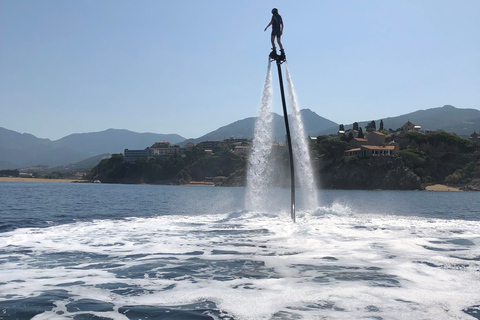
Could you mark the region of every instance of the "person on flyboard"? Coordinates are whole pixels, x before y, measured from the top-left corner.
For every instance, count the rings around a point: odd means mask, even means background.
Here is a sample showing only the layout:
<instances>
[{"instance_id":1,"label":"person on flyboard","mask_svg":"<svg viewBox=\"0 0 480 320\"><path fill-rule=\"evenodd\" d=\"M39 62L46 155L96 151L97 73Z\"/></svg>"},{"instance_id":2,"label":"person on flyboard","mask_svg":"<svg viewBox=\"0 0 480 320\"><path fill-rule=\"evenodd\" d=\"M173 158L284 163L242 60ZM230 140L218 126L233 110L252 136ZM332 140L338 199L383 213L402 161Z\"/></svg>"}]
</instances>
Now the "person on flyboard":
<instances>
[{"instance_id":1,"label":"person on flyboard","mask_svg":"<svg viewBox=\"0 0 480 320\"><path fill-rule=\"evenodd\" d=\"M271 12L272 12L272 18L270 22L264 30L265 32L268 28L268 27L272 26L271 40L272 48L272 52L269 56L277 56L276 52L275 41L275 37L277 38L278 46L279 44L281 54L280 55L280 59L284 60L285 58L285 54L281 41L281 37L283 33L284 24L283 23L282 17L278 14L278 10L277 8L273 8Z\"/></svg>"}]
</instances>

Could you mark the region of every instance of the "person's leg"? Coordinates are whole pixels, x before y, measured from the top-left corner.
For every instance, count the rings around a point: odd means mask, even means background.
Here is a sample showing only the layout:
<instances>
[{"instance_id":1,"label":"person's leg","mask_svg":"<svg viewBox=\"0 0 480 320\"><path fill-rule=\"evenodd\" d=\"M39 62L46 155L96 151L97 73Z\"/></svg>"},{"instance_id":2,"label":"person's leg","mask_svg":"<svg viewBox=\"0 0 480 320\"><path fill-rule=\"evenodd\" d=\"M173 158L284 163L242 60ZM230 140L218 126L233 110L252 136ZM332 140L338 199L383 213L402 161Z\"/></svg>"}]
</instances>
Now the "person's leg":
<instances>
[{"instance_id":1,"label":"person's leg","mask_svg":"<svg viewBox=\"0 0 480 320\"><path fill-rule=\"evenodd\" d=\"M275 44L274 39L275 41L275 35L271 35L271 39L272 49L275 48Z\"/></svg>"},{"instance_id":2,"label":"person's leg","mask_svg":"<svg viewBox=\"0 0 480 320\"><path fill-rule=\"evenodd\" d=\"M283 49L283 47L281 41L281 36L277 36L277 41L279 46L282 51Z\"/></svg>"}]
</instances>

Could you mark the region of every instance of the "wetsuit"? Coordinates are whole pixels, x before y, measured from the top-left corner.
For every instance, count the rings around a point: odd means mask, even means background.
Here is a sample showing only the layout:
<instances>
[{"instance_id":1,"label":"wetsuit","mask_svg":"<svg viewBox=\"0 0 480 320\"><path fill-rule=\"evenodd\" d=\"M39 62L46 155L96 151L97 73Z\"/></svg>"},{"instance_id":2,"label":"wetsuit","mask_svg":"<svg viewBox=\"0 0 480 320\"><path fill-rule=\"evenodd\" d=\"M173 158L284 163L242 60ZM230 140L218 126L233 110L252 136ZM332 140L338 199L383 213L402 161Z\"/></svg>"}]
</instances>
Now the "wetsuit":
<instances>
[{"instance_id":1,"label":"wetsuit","mask_svg":"<svg viewBox=\"0 0 480 320\"><path fill-rule=\"evenodd\" d=\"M272 22L272 31L271 35L274 36L280 37L281 35L281 26L283 23L282 17L279 14L275 15L275 13L272 17L271 24Z\"/></svg>"}]
</instances>

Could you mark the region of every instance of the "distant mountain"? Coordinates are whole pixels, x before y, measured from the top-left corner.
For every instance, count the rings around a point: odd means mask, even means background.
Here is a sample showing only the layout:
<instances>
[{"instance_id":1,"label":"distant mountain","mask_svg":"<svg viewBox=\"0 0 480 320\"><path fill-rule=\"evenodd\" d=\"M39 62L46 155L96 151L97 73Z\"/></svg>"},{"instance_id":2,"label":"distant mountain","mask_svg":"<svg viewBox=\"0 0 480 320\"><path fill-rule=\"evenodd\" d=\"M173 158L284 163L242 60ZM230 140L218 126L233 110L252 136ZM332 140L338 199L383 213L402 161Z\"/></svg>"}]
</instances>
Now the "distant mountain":
<instances>
[{"instance_id":1,"label":"distant mountain","mask_svg":"<svg viewBox=\"0 0 480 320\"><path fill-rule=\"evenodd\" d=\"M470 135L475 129L478 133L480 129L480 111L476 109L462 109L449 105L441 107L422 110L394 117L383 118L384 128L396 130L409 121L416 125L422 126L422 130L431 130L433 131L441 129L445 131L454 133L465 136ZM317 135L337 133L338 126L322 130L317 131ZM359 126L363 128L374 119L367 121L358 121ZM347 124L344 129L351 129L353 124ZM376 119L376 125L379 129L380 119Z\"/></svg>"},{"instance_id":2,"label":"distant mountain","mask_svg":"<svg viewBox=\"0 0 480 320\"><path fill-rule=\"evenodd\" d=\"M137 133L126 130L109 129L101 132L77 134L73 134L58 140L54 141L47 139L41 139L29 134L23 134L10 130L4 128L0 128L0 169L9 169L20 168L38 165L61 166L79 162L88 158L107 153L123 153L125 148L134 149L144 149L157 141L170 141L173 145L186 139L182 136L175 134Z\"/></svg>"},{"instance_id":3,"label":"distant mountain","mask_svg":"<svg viewBox=\"0 0 480 320\"><path fill-rule=\"evenodd\" d=\"M89 156L93 156L105 153L123 153L124 149L144 149L152 145L157 141L168 141L172 144L177 144L185 139L185 138L177 134L136 133L128 130L116 129L110 129L103 131L90 133L72 134L53 142L60 147L70 148L81 151L85 153L89 153Z\"/></svg>"},{"instance_id":4,"label":"distant mountain","mask_svg":"<svg viewBox=\"0 0 480 320\"><path fill-rule=\"evenodd\" d=\"M0 169L15 169L38 165L46 165L52 167L74 164L86 159L106 153L121 153L126 149L144 149L157 141L168 141L173 144L183 145L188 142L196 143L208 140L212 141L221 140L231 137L253 139L256 117L251 117L229 124L196 139L187 140L179 135L173 134L138 133L126 130L110 129L104 131L91 133L73 134L58 140L41 139L27 133L23 134L0 127ZM461 109L450 106L421 110L403 115L383 119L385 129L396 129L409 121L427 130L434 130L441 129L461 135L469 135L475 130L480 132L480 111L475 109ZM306 134L312 136L334 133L338 131L338 124L322 117L307 108L300 111L303 121ZM285 131L283 117L273 112L273 122L274 136L277 141L285 141ZM360 127L365 127L371 120L358 122ZM376 123L378 128L381 120L377 118ZM345 125L346 129L351 128L353 124Z\"/></svg>"},{"instance_id":5,"label":"distant mountain","mask_svg":"<svg viewBox=\"0 0 480 320\"><path fill-rule=\"evenodd\" d=\"M35 165L47 164L50 165L59 165L65 163L69 163L70 160L80 159L82 157L81 153L58 147L48 139L41 139L29 134L23 133L23 134L10 130L0 128L0 161L5 167L14 168L20 168Z\"/></svg>"},{"instance_id":6,"label":"distant mountain","mask_svg":"<svg viewBox=\"0 0 480 320\"><path fill-rule=\"evenodd\" d=\"M226 139L230 137L238 138L253 139L256 117L250 117L229 124L196 139L189 139L181 143L181 145L190 142L197 143L203 141L216 141ZM303 121L306 134L313 136L320 130L324 130L333 126L339 126L334 122L320 116L314 112L308 109L302 109L300 113ZM284 142L286 133L283 116L273 113L272 124L275 140Z\"/></svg>"},{"instance_id":7,"label":"distant mountain","mask_svg":"<svg viewBox=\"0 0 480 320\"><path fill-rule=\"evenodd\" d=\"M111 157L111 154L107 153L103 154L101 154L81 161L71 165L69 167L70 170L75 170L82 171L80 170L90 169L97 165L101 160L106 159Z\"/></svg>"}]
</instances>

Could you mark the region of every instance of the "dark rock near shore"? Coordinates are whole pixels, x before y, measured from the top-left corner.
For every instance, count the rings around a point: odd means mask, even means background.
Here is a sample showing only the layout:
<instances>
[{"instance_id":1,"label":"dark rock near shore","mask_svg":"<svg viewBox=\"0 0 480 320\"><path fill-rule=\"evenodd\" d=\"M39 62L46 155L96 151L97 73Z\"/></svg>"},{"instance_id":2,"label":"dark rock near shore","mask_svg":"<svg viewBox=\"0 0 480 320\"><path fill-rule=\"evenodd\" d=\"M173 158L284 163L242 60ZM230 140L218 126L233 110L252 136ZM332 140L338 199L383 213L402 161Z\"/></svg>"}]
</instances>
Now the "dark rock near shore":
<instances>
[{"instance_id":1,"label":"dark rock near shore","mask_svg":"<svg viewBox=\"0 0 480 320\"><path fill-rule=\"evenodd\" d=\"M321 188L328 189L352 189L375 190L379 189L386 190L422 190L423 188L419 177L410 169L405 166L399 158L388 161L382 161L374 162L357 159L349 162L343 161L338 161L322 168L320 175Z\"/></svg>"},{"instance_id":2,"label":"dark rock near shore","mask_svg":"<svg viewBox=\"0 0 480 320\"><path fill-rule=\"evenodd\" d=\"M475 179L473 180L467 184L461 187L460 186L460 190L465 191L480 191L480 179Z\"/></svg>"}]
</instances>

